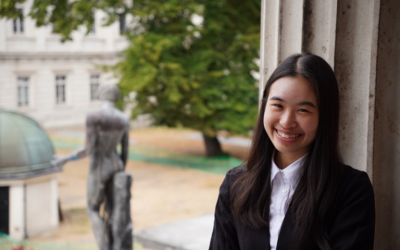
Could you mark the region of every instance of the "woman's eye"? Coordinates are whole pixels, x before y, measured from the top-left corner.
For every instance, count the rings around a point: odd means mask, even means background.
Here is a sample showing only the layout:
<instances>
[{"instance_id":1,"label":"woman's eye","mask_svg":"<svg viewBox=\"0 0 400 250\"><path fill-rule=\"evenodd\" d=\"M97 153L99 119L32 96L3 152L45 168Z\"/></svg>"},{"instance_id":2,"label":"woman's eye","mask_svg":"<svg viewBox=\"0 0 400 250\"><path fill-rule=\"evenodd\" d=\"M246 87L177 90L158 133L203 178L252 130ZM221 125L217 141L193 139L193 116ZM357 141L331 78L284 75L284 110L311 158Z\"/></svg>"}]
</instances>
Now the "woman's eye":
<instances>
[{"instance_id":1,"label":"woman's eye","mask_svg":"<svg viewBox=\"0 0 400 250\"><path fill-rule=\"evenodd\" d=\"M308 110L304 109L299 109L299 112L301 112L305 113L310 112Z\"/></svg>"},{"instance_id":2,"label":"woman's eye","mask_svg":"<svg viewBox=\"0 0 400 250\"><path fill-rule=\"evenodd\" d=\"M284 107L280 104L273 104L271 105L278 108L281 108Z\"/></svg>"}]
</instances>

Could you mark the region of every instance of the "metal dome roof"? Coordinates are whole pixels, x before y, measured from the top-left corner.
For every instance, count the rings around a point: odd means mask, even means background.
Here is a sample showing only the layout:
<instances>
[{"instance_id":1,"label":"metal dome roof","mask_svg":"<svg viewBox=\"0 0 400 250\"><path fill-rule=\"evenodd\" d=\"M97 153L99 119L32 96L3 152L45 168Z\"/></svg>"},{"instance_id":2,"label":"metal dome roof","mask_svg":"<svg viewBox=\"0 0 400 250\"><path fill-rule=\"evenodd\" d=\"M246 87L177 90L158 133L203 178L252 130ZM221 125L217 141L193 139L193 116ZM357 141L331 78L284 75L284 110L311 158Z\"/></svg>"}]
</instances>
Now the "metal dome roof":
<instances>
[{"instance_id":1,"label":"metal dome roof","mask_svg":"<svg viewBox=\"0 0 400 250\"><path fill-rule=\"evenodd\" d=\"M29 117L21 113L0 108L0 179L22 179L44 174L61 171L61 167L52 166L50 163L54 155L54 149L52 144L47 135L36 121Z\"/></svg>"}]
</instances>

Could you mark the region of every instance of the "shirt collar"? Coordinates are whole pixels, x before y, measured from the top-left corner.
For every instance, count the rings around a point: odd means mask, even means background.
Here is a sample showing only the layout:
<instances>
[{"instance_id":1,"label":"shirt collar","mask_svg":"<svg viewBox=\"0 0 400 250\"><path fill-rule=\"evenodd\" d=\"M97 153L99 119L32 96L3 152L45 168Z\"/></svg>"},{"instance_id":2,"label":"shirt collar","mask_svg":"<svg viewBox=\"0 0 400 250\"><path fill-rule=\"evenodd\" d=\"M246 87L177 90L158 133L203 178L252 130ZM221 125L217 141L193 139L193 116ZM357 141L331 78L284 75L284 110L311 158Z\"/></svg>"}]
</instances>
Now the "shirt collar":
<instances>
[{"instance_id":1,"label":"shirt collar","mask_svg":"<svg viewBox=\"0 0 400 250\"><path fill-rule=\"evenodd\" d=\"M302 166L305 159L306 154L288 166L284 169L279 169L274 160L274 154L272 155L271 174L271 184L275 177L278 172L282 172L285 176L289 183L292 187L296 187L300 179L302 172Z\"/></svg>"}]
</instances>

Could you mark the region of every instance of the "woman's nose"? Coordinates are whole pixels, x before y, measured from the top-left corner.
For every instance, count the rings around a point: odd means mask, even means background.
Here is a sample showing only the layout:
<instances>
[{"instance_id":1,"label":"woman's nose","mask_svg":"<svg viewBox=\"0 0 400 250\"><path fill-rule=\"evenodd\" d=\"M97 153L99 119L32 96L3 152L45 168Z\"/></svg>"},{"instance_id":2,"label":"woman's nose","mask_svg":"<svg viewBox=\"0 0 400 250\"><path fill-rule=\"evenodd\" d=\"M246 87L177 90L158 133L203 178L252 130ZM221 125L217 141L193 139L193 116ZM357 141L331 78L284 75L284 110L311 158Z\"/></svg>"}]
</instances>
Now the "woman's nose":
<instances>
[{"instance_id":1,"label":"woman's nose","mask_svg":"<svg viewBox=\"0 0 400 250\"><path fill-rule=\"evenodd\" d=\"M287 111L283 113L280 120L280 123L283 128L293 128L297 126L297 122L296 120L295 113L293 112Z\"/></svg>"}]
</instances>

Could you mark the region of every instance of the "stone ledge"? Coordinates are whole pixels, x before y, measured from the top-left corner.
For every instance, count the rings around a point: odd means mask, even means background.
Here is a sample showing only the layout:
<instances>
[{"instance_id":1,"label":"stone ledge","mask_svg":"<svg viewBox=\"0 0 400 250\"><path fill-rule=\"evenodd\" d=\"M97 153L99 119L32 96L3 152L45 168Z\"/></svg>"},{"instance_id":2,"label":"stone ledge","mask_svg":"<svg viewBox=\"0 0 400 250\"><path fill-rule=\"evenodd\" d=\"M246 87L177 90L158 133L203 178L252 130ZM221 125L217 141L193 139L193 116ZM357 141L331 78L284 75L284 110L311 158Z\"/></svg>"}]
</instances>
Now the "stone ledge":
<instances>
[{"instance_id":1,"label":"stone ledge","mask_svg":"<svg viewBox=\"0 0 400 250\"><path fill-rule=\"evenodd\" d=\"M20 52L0 52L0 61L11 60L21 60L23 59L28 60L49 59L54 60L77 59L121 59L123 55L119 52L94 52L90 53L86 52L84 53L74 52L72 53L44 52L24 53Z\"/></svg>"},{"instance_id":2,"label":"stone ledge","mask_svg":"<svg viewBox=\"0 0 400 250\"><path fill-rule=\"evenodd\" d=\"M201 250L208 249L210 242L214 221L214 214L208 214L199 217L191 218L186 220L178 221L155 227L142 230L134 234L134 240L142 244L147 247L157 250Z\"/></svg>"}]
</instances>

